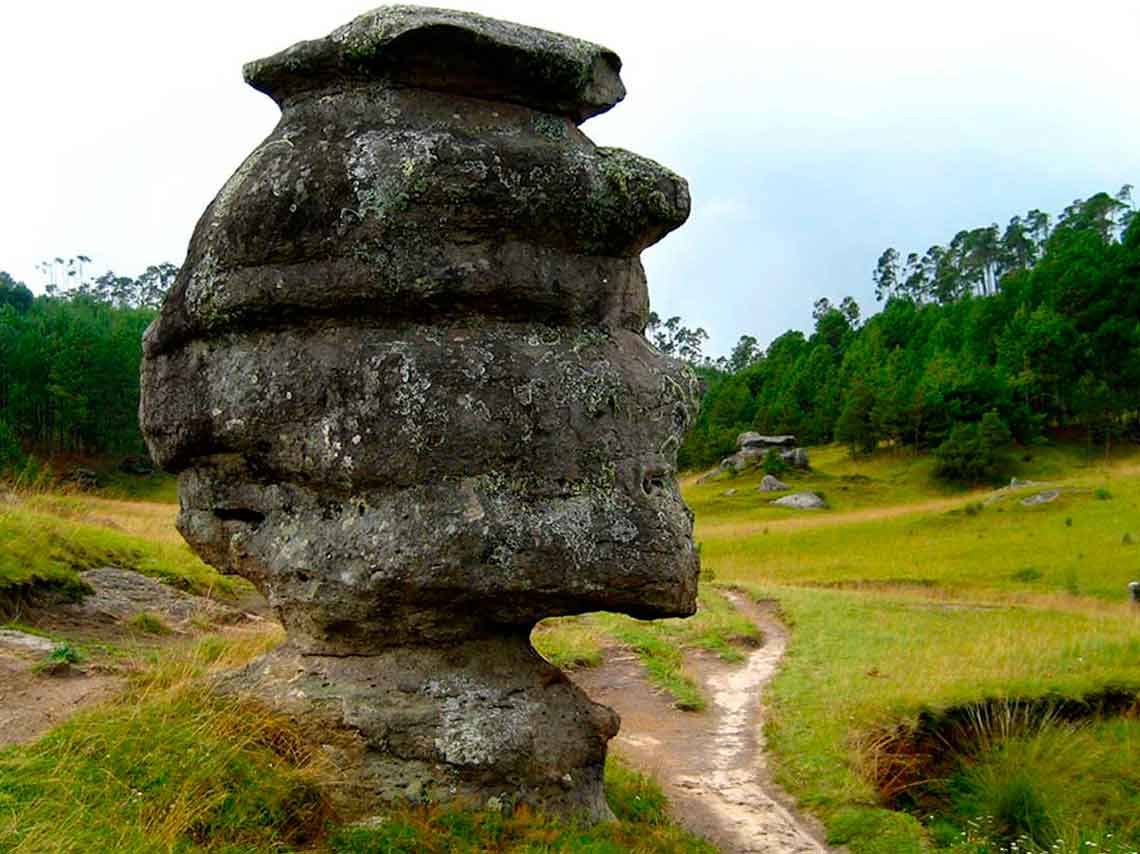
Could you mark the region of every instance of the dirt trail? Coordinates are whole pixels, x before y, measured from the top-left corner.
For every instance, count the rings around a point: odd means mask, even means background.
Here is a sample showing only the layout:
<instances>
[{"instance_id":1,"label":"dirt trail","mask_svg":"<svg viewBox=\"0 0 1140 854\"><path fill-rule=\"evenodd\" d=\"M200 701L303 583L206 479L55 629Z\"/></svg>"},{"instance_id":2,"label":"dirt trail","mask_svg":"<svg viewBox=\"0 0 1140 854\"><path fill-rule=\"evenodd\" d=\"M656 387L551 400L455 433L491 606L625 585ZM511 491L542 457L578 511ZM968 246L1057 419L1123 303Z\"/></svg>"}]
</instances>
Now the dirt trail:
<instances>
[{"instance_id":1,"label":"dirt trail","mask_svg":"<svg viewBox=\"0 0 1140 854\"><path fill-rule=\"evenodd\" d=\"M771 779L764 751L762 691L774 674L787 644L787 631L768 608L755 605L739 594L730 594L733 604L763 630L764 645L749 654L744 664L730 665L707 653L690 659L690 672L698 675L710 704L699 714L676 710L668 698L646 681L642 664L631 654L613 650L602 667L573 676L592 698L615 708L622 717L621 731L612 744L616 753L657 779L670 798L677 820L727 852L810 853L828 852L816 823L796 813L789 798Z\"/></svg>"},{"instance_id":2,"label":"dirt trail","mask_svg":"<svg viewBox=\"0 0 1140 854\"><path fill-rule=\"evenodd\" d=\"M235 608L207 598L187 594L131 571L107 567L86 571L80 576L94 592L78 603L50 603L28 608L18 615L20 622L85 649L92 657L79 664L41 672L47 655L57 644L45 638L15 630L0 630L0 748L35 739L75 713L109 699L125 689L127 672L138 666L137 660L160 650L181 647L205 631L225 633L259 618L245 611L258 609L259 604L252 595ZM131 627L131 618L143 612L159 619L166 625L169 635L150 635Z\"/></svg>"},{"instance_id":3,"label":"dirt trail","mask_svg":"<svg viewBox=\"0 0 1140 854\"><path fill-rule=\"evenodd\" d=\"M822 513L818 511L801 511L812 514L787 518L758 521L749 520L731 521L713 525L699 526L698 534L702 536L715 536L719 538L729 538L758 534L765 530L780 531L848 524L896 518L907 515L926 512L942 512L960 507L972 500L987 496L989 492L963 493L955 497L935 499L920 502L882 507L873 507L834 513Z\"/></svg>"},{"instance_id":4,"label":"dirt trail","mask_svg":"<svg viewBox=\"0 0 1140 854\"><path fill-rule=\"evenodd\" d=\"M66 676L53 677L37 674L34 669L35 662L26 657L0 653L0 749L10 745L34 739L78 711L112 696L121 688L124 680L116 676L78 671Z\"/></svg>"}]
</instances>

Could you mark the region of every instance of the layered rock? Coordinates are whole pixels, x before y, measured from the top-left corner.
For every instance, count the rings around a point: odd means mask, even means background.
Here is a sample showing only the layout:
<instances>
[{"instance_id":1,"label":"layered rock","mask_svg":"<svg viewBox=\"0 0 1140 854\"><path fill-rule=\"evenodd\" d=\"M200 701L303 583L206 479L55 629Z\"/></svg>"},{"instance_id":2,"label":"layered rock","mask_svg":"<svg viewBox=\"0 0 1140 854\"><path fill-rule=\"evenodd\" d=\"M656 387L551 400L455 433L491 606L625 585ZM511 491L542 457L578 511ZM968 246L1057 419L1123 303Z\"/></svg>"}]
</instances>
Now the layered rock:
<instances>
[{"instance_id":1,"label":"layered rock","mask_svg":"<svg viewBox=\"0 0 1140 854\"><path fill-rule=\"evenodd\" d=\"M220 191L197 225L178 279L144 341L142 424L154 460L179 476L181 533L208 563L249 578L265 593L285 624L290 643L227 681L293 713L337 748L357 808L402 796L522 799L556 811L606 815L600 784L606 742L618 724L529 648L528 631L543 617L603 609L647 617L688 615L695 609L697 566L688 512L673 480L676 452L699 394L691 372L651 348L642 335L649 304L639 252L685 221L690 201L684 180L644 157L594 146L577 125L623 98L617 55L596 45L467 13L385 6L319 39L246 66L246 79L282 106L281 122Z\"/></svg>"}]
</instances>

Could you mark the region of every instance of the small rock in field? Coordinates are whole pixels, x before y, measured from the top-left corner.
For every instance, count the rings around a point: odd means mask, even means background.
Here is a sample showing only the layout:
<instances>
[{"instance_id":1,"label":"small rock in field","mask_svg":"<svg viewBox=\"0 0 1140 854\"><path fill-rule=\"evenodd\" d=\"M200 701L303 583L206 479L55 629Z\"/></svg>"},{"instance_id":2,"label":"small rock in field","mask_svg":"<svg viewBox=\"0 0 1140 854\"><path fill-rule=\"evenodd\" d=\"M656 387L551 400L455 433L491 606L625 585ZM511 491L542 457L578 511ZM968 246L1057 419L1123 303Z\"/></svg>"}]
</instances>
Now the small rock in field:
<instances>
[{"instance_id":1,"label":"small rock in field","mask_svg":"<svg viewBox=\"0 0 1140 854\"><path fill-rule=\"evenodd\" d=\"M15 651L39 653L49 653L55 648L55 643L50 639L15 630L5 629L0 629L0 647Z\"/></svg>"},{"instance_id":2,"label":"small rock in field","mask_svg":"<svg viewBox=\"0 0 1140 854\"><path fill-rule=\"evenodd\" d=\"M737 493L737 489L729 489L723 493L723 497L729 497L733 496Z\"/></svg>"},{"instance_id":3,"label":"small rock in field","mask_svg":"<svg viewBox=\"0 0 1140 854\"><path fill-rule=\"evenodd\" d=\"M1049 503L1055 500L1060 494L1059 490L1053 489L1041 492L1023 499L1021 503L1025 506L1034 506Z\"/></svg>"},{"instance_id":4,"label":"small rock in field","mask_svg":"<svg viewBox=\"0 0 1140 854\"><path fill-rule=\"evenodd\" d=\"M771 475L765 475L761 481L758 490L762 492L783 491L790 490L790 486Z\"/></svg>"},{"instance_id":5,"label":"small rock in field","mask_svg":"<svg viewBox=\"0 0 1140 854\"><path fill-rule=\"evenodd\" d=\"M826 506L824 500L819 496L812 492L801 492L792 494L776 500L771 503L780 506L798 509L821 509Z\"/></svg>"}]
</instances>

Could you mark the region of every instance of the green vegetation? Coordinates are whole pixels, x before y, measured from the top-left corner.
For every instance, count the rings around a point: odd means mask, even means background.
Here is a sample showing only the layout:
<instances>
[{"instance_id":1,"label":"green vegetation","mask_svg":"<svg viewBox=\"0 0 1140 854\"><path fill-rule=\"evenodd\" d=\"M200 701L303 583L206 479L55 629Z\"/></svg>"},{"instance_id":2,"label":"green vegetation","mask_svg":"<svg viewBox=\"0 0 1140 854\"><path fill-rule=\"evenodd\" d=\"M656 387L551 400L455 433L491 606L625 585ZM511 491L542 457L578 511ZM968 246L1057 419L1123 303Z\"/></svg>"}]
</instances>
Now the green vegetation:
<instances>
[{"instance_id":1,"label":"green vegetation","mask_svg":"<svg viewBox=\"0 0 1140 854\"><path fill-rule=\"evenodd\" d=\"M79 714L33 744L0 753L0 849L12 852L159 851L277 851L305 843L323 834L329 810L318 785L321 768L289 723L241 702L217 700L193 682L212 663L234 664L265 644L224 645L221 651L216 642L197 646L191 655L142 676L133 690L105 707Z\"/></svg>"},{"instance_id":2,"label":"green vegetation","mask_svg":"<svg viewBox=\"0 0 1140 854\"><path fill-rule=\"evenodd\" d=\"M762 472L747 472L731 482L738 494L724 497L725 482L689 483L685 493L696 510L703 565L719 579L756 597L777 600L792 633L786 659L770 690L768 734L777 780L825 822L832 842L860 852L920 852L933 845L963 852L1021 851L1129 851L1140 847L1140 792L1133 769L1140 732L1132 718L1098 718L1072 723L1046 718L1040 726L1008 729L967 749L950 749L922 787L909 776L921 758L900 747L899 733L914 732L922 720L994 701L1079 699L1112 688L1140 694L1140 611L1125 601L1136 569L1122 535L1134 528L1140 489L1133 453L1106 467L1079 446L1038 446L1010 464L1020 477L1048 482L1062 494L1051 503L1026 507L1020 501L1047 485L987 492L958 492L934 478L935 459L883 450L852 460L843 445L811 450L816 471L789 475L795 488L824 485L836 510L795 514L767 505L770 496L750 489Z\"/></svg>"},{"instance_id":3,"label":"green vegetation","mask_svg":"<svg viewBox=\"0 0 1140 854\"><path fill-rule=\"evenodd\" d=\"M685 671L684 654L686 650L700 649L714 653L723 660L733 662L743 660L744 654L739 647L758 645L761 639L757 627L736 610L720 591L705 584L700 588L697 613L692 618L645 621L608 613L545 620L536 627L532 636L533 645L546 659L559 666L571 669L596 666L602 662L607 639L611 639L627 646L638 654L645 666L650 680L670 693L677 708L697 712L705 707L705 699L699 687Z\"/></svg>"},{"instance_id":4,"label":"green vegetation","mask_svg":"<svg viewBox=\"0 0 1140 854\"><path fill-rule=\"evenodd\" d=\"M867 453L882 443L924 450L940 448L945 476L976 483L999 470L1007 432L1024 445L1052 428L1078 429L1105 452L1118 436L1136 432L1140 392L1140 222L1134 215L1130 186L1113 197L1101 192L1064 210L1054 228L1040 210L1012 220L1003 234L996 225L959 232L949 243L903 259L892 248L883 254L874 277L884 309L861 324L859 308L849 296L837 306L825 298L815 302L813 333L787 332L761 351L754 337L743 336L729 358L713 362L700 357L703 330L688 330L677 317L651 327L650 335L663 350L693 362L707 387L702 412L680 452L681 468L707 467L735 450L735 437L744 430L795 434L805 445L841 441L853 455Z\"/></svg>"},{"instance_id":5,"label":"green vegetation","mask_svg":"<svg viewBox=\"0 0 1140 854\"><path fill-rule=\"evenodd\" d=\"M51 590L65 596L76 596L86 591L77 573L88 569L109 566L135 570L196 593L211 591L229 594L238 589L235 580L221 575L198 559L171 528L171 510L163 504L143 508L139 534L125 532L113 519L85 522L81 507L99 507L97 500L43 496L0 506L0 597L25 595L36 590ZM162 539L152 539L144 534L156 524L149 515L153 508L159 508L166 530Z\"/></svg>"},{"instance_id":6,"label":"green vegetation","mask_svg":"<svg viewBox=\"0 0 1140 854\"><path fill-rule=\"evenodd\" d=\"M376 826L340 828L333 835L329 845L336 854L415 854L419 852L591 852L609 854L620 852L669 852L699 854L715 854L716 848L678 828L669 817L666 799L658 786L649 778L627 768L612 757L607 763L605 784L608 801L620 823L582 827L557 822L521 807L509 814L425 808L405 810L390 816Z\"/></svg>"},{"instance_id":7,"label":"green vegetation","mask_svg":"<svg viewBox=\"0 0 1140 854\"><path fill-rule=\"evenodd\" d=\"M501 812L475 812L411 806L364 826L339 825L325 793L337 774L320 753L311 752L290 721L245 701L220 698L204 690L201 679L217 669L232 668L281 641L279 632L238 639L205 636L183 654L169 651L135 676L130 691L107 705L78 715L37 742L0 753L0 849L18 854L48 852L125 851L136 852L242 852L316 850L346 852L494 851L713 852L712 848L671 823L662 791L645 777L611 761L606 772L607 797L620 822L590 828L558 823L523 808Z\"/></svg>"},{"instance_id":8,"label":"green vegetation","mask_svg":"<svg viewBox=\"0 0 1140 854\"><path fill-rule=\"evenodd\" d=\"M1072 592L1122 602L1136 573L1121 537L1136 525L1136 508L1140 501L1140 483L1135 478L1085 469L1085 473L1056 483L1062 495L1048 504L1026 508L1020 501L1042 487L990 493L988 503L958 499L930 499L851 514L792 515L782 508L762 508L750 517L747 508L753 500L719 499L694 497L704 561L722 580L804 585L913 588L941 595L977 594L992 599L998 592L1015 598ZM872 480L850 493L829 485L828 499L850 496L843 509L861 509L874 494L889 496L893 490ZM1093 486L1111 481L1114 501L1097 500ZM904 485L893 494L910 492Z\"/></svg>"},{"instance_id":9,"label":"green vegetation","mask_svg":"<svg viewBox=\"0 0 1140 854\"><path fill-rule=\"evenodd\" d=\"M605 638L596 620L586 617L572 616L544 620L534 628L531 638L532 643L544 658L559 668L570 670L599 666L604 657Z\"/></svg>"},{"instance_id":10,"label":"green vegetation","mask_svg":"<svg viewBox=\"0 0 1140 854\"><path fill-rule=\"evenodd\" d=\"M1135 761L1140 738L1140 722L1121 718L1079 725L1051 721L995 743L981 754L961 763L950 779L937 788L943 816L929 828L933 839L946 846L964 843L996 847L1006 840L1021 840L1021 850L1122 851L1140 848L1140 817L1135 814L1135 800L1121 794L1140 791L1140 768Z\"/></svg>"},{"instance_id":11,"label":"green vegetation","mask_svg":"<svg viewBox=\"0 0 1140 854\"><path fill-rule=\"evenodd\" d=\"M81 256L67 260L55 259L41 266L48 283L46 296L34 297L28 288L0 271L0 473L23 470L26 451L52 458L61 454L99 455L144 453L137 422L141 336L177 271L171 264L154 265L135 279L108 272L91 280L86 273L92 259Z\"/></svg>"},{"instance_id":12,"label":"green vegetation","mask_svg":"<svg viewBox=\"0 0 1140 854\"><path fill-rule=\"evenodd\" d=\"M143 611L136 614L132 619L128 621L128 625L136 631L146 634L162 636L171 634L172 630L161 618L148 612Z\"/></svg>"}]
</instances>

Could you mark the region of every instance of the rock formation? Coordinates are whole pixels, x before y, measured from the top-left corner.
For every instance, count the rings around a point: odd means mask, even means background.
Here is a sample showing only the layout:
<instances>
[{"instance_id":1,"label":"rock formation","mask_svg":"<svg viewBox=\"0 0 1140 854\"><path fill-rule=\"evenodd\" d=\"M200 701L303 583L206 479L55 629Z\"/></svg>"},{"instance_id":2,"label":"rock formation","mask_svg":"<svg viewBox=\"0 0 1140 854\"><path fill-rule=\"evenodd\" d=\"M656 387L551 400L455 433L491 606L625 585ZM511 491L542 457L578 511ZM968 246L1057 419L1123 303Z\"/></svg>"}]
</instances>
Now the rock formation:
<instances>
[{"instance_id":1,"label":"rock formation","mask_svg":"<svg viewBox=\"0 0 1140 854\"><path fill-rule=\"evenodd\" d=\"M281 105L281 122L227 182L199 220L178 278L144 341L142 425L155 462L179 476L179 530L205 561L248 578L265 594L287 629L288 644L223 681L224 689L249 691L296 716L343 768L345 809L364 811L397 799L525 801L556 812L608 816L600 785L607 743L619 722L532 651L528 633L540 618L604 609L647 618L692 614L699 566L691 540L691 518L674 481L675 454L699 395L691 373L644 341L648 289L638 253L687 219L690 199L685 181L647 158L594 145L577 127L624 97L617 55L591 43L466 13L398 6L369 12L330 34L245 66L246 81Z\"/></svg>"},{"instance_id":2,"label":"rock formation","mask_svg":"<svg viewBox=\"0 0 1140 854\"><path fill-rule=\"evenodd\" d=\"M764 475L759 486L757 488L758 491L764 492L785 491L790 489L791 487L777 478L771 475Z\"/></svg>"},{"instance_id":3,"label":"rock formation","mask_svg":"<svg viewBox=\"0 0 1140 854\"><path fill-rule=\"evenodd\" d=\"M799 492L775 500L770 503L778 506L809 510L816 509L822 509L826 507L826 503L820 496L813 492Z\"/></svg>"},{"instance_id":4,"label":"rock formation","mask_svg":"<svg viewBox=\"0 0 1140 854\"><path fill-rule=\"evenodd\" d=\"M739 472L764 461L769 450L776 450L783 462L794 468L807 470L810 466L807 449L797 446L796 438L791 435L765 436L754 432L743 432L736 438L737 452L721 461L719 467L703 475L699 482L703 482L718 473L732 469Z\"/></svg>"}]
</instances>

